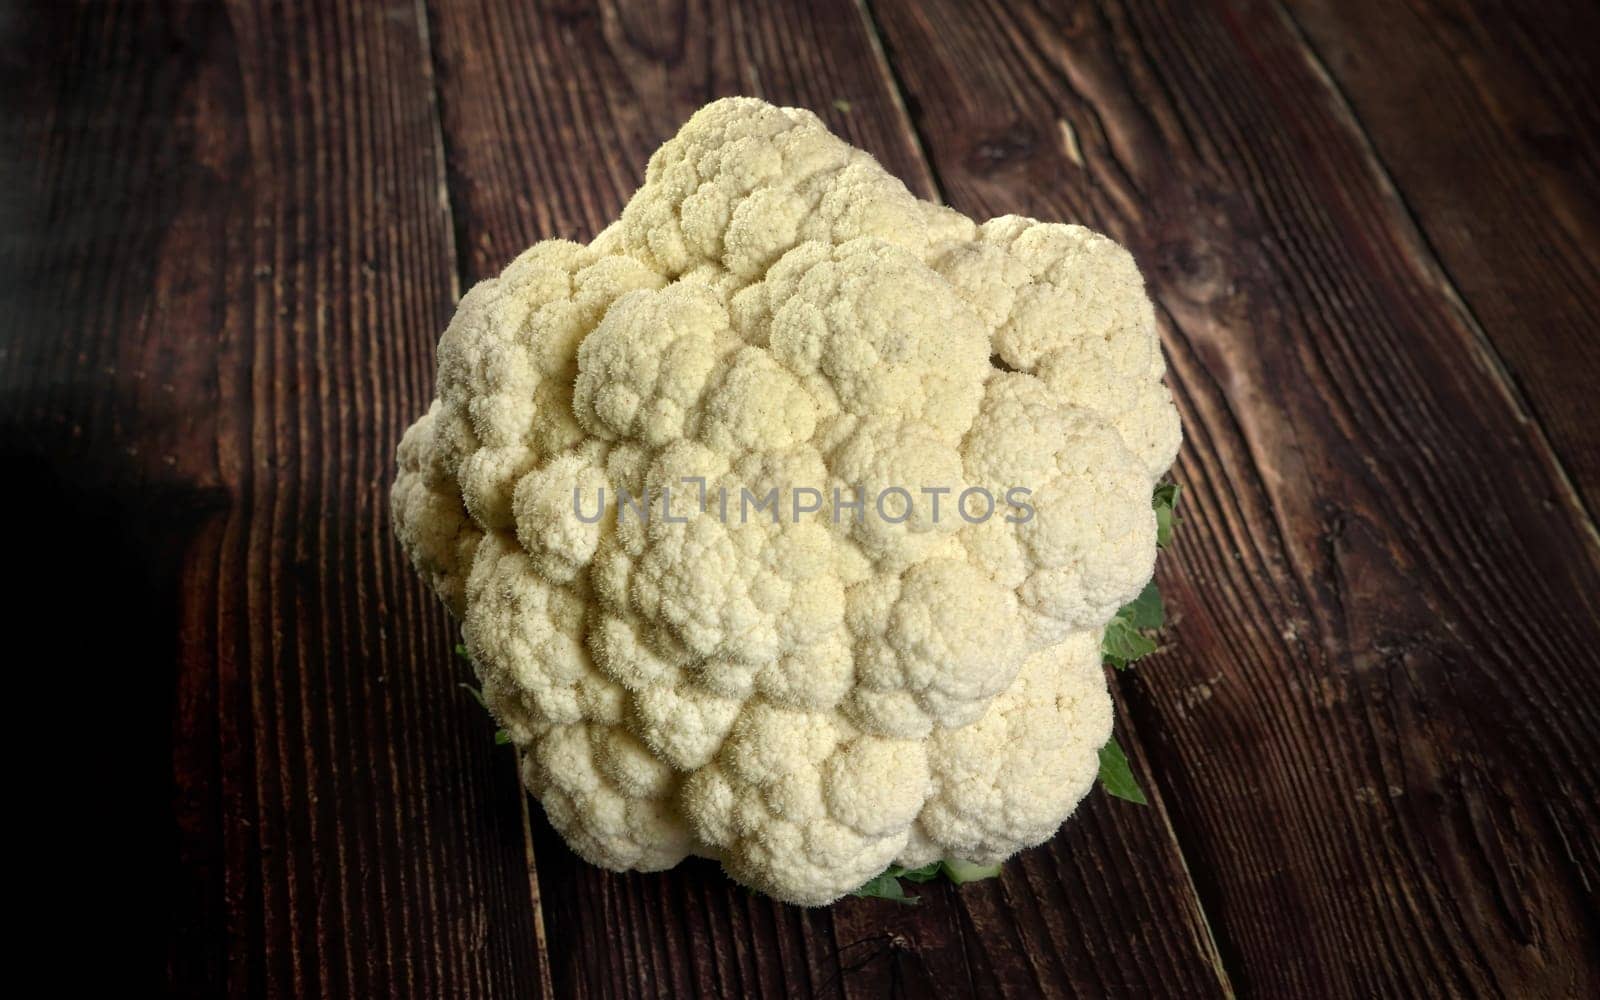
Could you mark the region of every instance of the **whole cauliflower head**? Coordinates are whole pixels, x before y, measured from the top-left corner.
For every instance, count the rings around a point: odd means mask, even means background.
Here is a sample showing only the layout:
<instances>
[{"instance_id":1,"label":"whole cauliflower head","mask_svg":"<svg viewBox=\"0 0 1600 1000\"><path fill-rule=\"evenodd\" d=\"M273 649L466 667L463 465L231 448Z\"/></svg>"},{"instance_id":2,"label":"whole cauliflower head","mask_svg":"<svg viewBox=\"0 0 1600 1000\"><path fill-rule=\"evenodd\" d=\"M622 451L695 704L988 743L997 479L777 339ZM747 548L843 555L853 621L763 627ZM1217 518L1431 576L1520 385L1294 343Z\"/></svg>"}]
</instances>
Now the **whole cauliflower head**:
<instances>
[{"instance_id":1,"label":"whole cauliflower head","mask_svg":"<svg viewBox=\"0 0 1600 1000\"><path fill-rule=\"evenodd\" d=\"M788 902L822 904L851 891L895 862L912 868L944 857L991 863L1050 837L1092 785L1113 718L1099 651L1102 628L1152 577L1157 526L1149 498L1181 440L1150 304L1130 254L1084 227L1007 216L982 223L914 197L870 157L831 135L812 112L729 98L705 107L651 157L645 181L616 222L588 245L551 239L468 292L438 346L437 399L401 440L391 514L407 554L460 623L487 702L519 749L523 780L576 852L607 869L661 870L692 854L717 859L735 879Z\"/></svg>"}]
</instances>

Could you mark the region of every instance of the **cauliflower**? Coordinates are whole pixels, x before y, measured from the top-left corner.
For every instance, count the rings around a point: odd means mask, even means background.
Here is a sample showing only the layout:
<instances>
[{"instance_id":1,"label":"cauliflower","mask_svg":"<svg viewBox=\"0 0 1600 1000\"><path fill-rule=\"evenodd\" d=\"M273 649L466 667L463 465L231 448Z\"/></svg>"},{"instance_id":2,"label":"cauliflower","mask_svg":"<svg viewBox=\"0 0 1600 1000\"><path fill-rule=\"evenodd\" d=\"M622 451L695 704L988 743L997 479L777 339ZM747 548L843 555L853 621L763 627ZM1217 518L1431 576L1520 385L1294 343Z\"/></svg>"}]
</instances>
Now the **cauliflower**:
<instances>
[{"instance_id":1,"label":"cauliflower","mask_svg":"<svg viewBox=\"0 0 1600 1000\"><path fill-rule=\"evenodd\" d=\"M488 704L519 751L523 781L577 854L608 869L661 870L692 854L718 860L734 879L784 901L824 905L894 866L911 870L948 857L988 865L1050 837L1092 786L1113 719L1100 656L1103 628L1152 578L1158 529L1149 498L1181 441L1149 300L1129 252L1085 228L1009 216L982 223L914 197L868 155L834 137L811 112L733 98L706 106L650 158L645 182L616 221L589 244L542 242L466 294L438 346L437 399L400 441L391 515L409 558L458 620Z\"/></svg>"}]
</instances>

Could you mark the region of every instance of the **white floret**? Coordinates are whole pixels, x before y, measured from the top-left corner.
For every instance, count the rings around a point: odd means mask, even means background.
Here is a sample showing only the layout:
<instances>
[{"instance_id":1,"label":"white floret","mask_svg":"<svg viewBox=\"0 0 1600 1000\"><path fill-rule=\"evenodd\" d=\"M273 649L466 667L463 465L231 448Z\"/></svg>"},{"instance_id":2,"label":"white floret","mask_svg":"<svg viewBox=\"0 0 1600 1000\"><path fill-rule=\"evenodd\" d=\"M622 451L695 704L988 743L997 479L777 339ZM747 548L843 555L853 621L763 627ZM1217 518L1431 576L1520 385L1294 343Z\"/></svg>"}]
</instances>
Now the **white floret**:
<instances>
[{"instance_id":1,"label":"white floret","mask_svg":"<svg viewBox=\"0 0 1600 1000\"><path fill-rule=\"evenodd\" d=\"M1012 685L990 703L984 715L971 726L937 732L929 741L928 751L934 788L920 814L919 823L928 840L948 855L980 863L998 862L1016 851L1016 845L1046 840L1060 824L1061 818L1091 789L1098 771L1098 750L1111 736L1112 706L1101 671L1098 632L1078 632L1058 645L1037 651L1027 659ZM904 863L915 865L926 861L913 854Z\"/></svg>"}]
</instances>

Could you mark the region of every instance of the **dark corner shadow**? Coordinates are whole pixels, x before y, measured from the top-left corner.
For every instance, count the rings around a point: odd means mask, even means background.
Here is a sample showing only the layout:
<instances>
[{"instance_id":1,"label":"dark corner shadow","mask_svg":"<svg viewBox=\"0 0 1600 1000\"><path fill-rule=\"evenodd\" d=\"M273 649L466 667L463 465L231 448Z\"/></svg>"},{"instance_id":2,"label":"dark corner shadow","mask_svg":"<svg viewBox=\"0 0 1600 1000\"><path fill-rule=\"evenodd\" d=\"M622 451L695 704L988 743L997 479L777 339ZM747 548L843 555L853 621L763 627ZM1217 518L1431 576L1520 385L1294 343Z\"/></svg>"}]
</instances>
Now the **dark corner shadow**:
<instances>
[{"instance_id":1,"label":"dark corner shadow","mask_svg":"<svg viewBox=\"0 0 1600 1000\"><path fill-rule=\"evenodd\" d=\"M59 424L14 419L24 408L14 399L0 399L0 513L14 549L5 587L18 685L13 690L11 829L22 842L15 854L20 907L44 951L78 955L75 970L57 970L77 981L102 977L126 986L168 984L168 960L185 936L221 929L179 926L197 911L179 900L197 878L192 866L221 863L192 857L195 831L179 830L179 763L174 732L178 696L180 569L189 543L209 520L226 512L227 498L156 477L117 441L68 439ZM140 427L183 419L183 414L139 412ZM67 396L79 400L103 387L78 387ZM108 412L135 414L112 399Z\"/></svg>"}]
</instances>

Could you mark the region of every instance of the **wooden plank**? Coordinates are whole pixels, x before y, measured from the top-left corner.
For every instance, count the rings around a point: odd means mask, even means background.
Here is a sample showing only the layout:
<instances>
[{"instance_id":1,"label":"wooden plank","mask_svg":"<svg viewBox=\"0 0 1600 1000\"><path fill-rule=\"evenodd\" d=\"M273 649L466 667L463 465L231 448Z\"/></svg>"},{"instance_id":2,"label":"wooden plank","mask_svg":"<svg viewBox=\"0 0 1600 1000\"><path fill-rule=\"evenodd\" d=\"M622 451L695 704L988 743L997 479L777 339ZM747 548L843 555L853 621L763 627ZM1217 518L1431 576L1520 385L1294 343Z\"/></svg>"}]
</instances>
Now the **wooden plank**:
<instances>
[{"instance_id":1,"label":"wooden plank","mask_svg":"<svg viewBox=\"0 0 1600 1000\"><path fill-rule=\"evenodd\" d=\"M1474 331L1439 280L1437 265L1291 26L1273 6L1244 0L1173 6L934 2L872 5L942 185L958 208L1086 219L1127 243L1144 265L1160 307L1188 438L1176 475L1189 489L1177 548L1159 575L1177 617L1169 650L1139 668L1126 690L1236 986L1263 995L1596 995L1600 988L1595 900L1600 743L1600 585L1594 537L1564 494L1554 462L1483 363Z\"/></svg>"},{"instance_id":2,"label":"wooden plank","mask_svg":"<svg viewBox=\"0 0 1600 1000\"><path fill-rule=\"evenodd\" d=\"M1592 3L1488 4L1462 0L1417 0L1407 3L1290 0L1289 8L1324 68L1351 103L1355 117L1446 273L1550 439L1592 518L1600 508L1600 288L1600 79L1591 55L1600 41L1600 7Z\"/></svg>"},{"instance_id":3,"label":"wooden plank","mask_svg":"<svg viewBox=\"0 0 1600 1000\"><path fill-rule=\"evenodd\" d=\"M0 313L5 320L0 432L8 471L35 474L38 490L7 491L32 577L22 619L49 642L23 712L58 716L56 737L33 746L73 765L59 783L84 803L44 824L62 837L96 829L90 849L57 866L67 941L95 940L91 962L76 954L64 975L103 975L181 995L526 995L538 990L541 956L527 947L533 920L507 755L494 753L483 713L457 688L444 615L422 591L387 530L386 497L396 436L431 394L432 345L454 302L451 238L422 25L412 8L335 2L286 6L240 3L33 3L4 17L6 219Z\"/></svg>"},{"instance_id":4,"label":"wooden plank","mask_svg":"<svg viewBox=\"0 0 1600 1000\"><path fill-rule=\"evenodd\" d=\"M814 18L799 4L764 5L760 11L718 2L696 15L609 3L540 7L489 0L434 4L433 15L451 194L462 233L464 276L472 281L494 274L521 250L539 240L557 237L586 239L609 222L640 182L647 157L698 107L726 94L787 95L817 111L841 137L878 155L885 165L924 198L934 191L927 167L855 11L841 1Z\"/></svg>"},{"instance_id":5,"label":"wooden plank","mask_svg":"<svg viewBox=\"0 0 1600 1000\"><path fill-rule=\"evenodd\" d=\"M1002 883L965 889L928 885L917 909L850 899L827 911L800 911L748 895L702 861L659 876L613 875L577 862L542 821L534 834L558 994L853 995L983 992L1013 996L1175 991L1212 996L1223 990L1219 965L1162 810L1139 810L1095 797L1049 847L1010 867ZM481 0L432 6L451 192L467 280L491 275L528 244L554 235L586 239L613 218L641 179L647 156L699 106L718 96L739 92L811 107L849 141L868 149L923 196L935 189L867 22L848 0L649 8L603 3L594 8Z\"/></svg>"}]
</instances>

